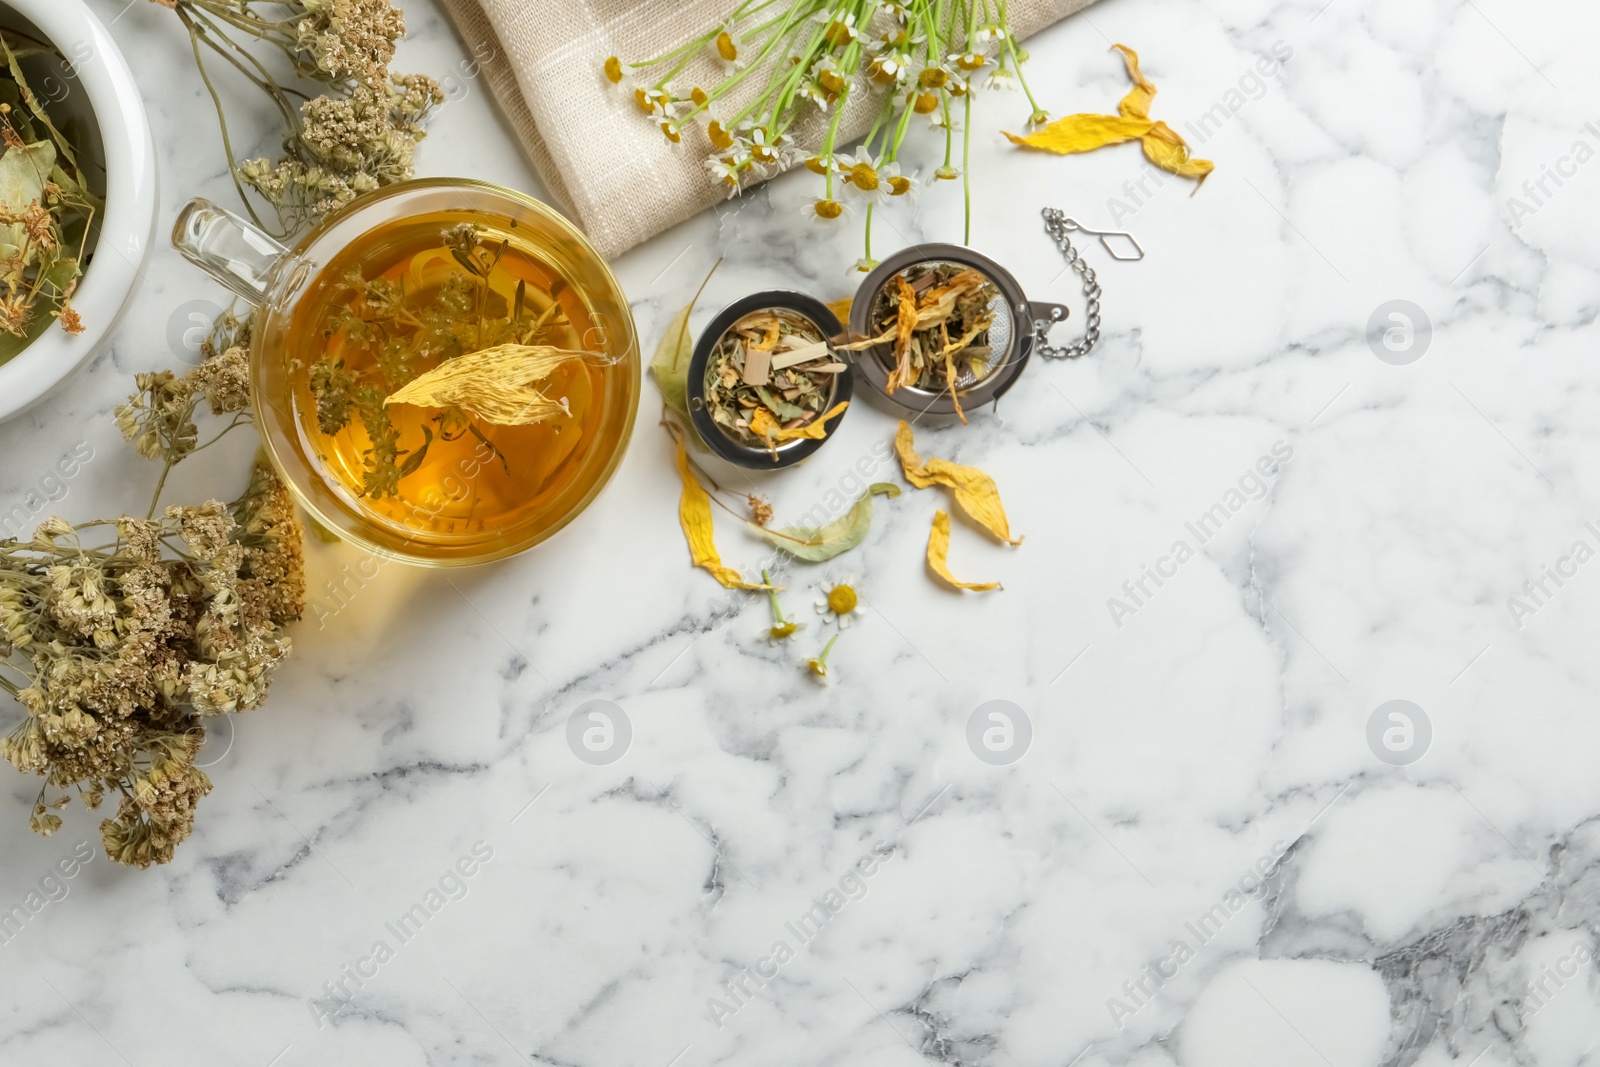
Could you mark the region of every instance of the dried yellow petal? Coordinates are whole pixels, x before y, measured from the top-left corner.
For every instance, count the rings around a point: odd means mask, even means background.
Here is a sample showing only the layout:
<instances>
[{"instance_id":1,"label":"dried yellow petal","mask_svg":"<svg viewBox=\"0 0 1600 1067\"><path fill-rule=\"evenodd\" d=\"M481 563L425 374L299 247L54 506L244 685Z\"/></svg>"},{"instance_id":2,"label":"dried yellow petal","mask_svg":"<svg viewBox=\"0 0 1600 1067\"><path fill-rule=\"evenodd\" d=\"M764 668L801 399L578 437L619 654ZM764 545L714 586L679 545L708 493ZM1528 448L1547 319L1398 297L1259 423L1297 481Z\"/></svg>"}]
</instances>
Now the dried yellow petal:
<instances>
[{"instance_id":1,"label":"dried yellow petal","mask_svg":"<svg viewBox=\"0 0 1600 1067\"><path fill-rule=\"evenodd\" d=\"M952 490L954 501L969 518L999 539L1013 545L1020 544L1023 538L1012 538L996 484L990 476L976 468L957 464L935 457L924 462L914 449L913 433L909 424L902 420L897 431L895 445L907 480L918 489L940 484Z\"/></svg>"},{"instance_id":2,"label":"dried yellow petal","mask_svg":"<svg viewBox=\"0 0 1600 1067\"><path fill-rule=\"evenodd\" d=\"M767 585L747 583L737 571L723 565L714 543L714 530L709 496L693 473L681 433L674 433L677 467L682 483L679 512L680 523L686 538L694 565L705 569L726 588L761 590L771 588Z\"/></svg>"},{"instance_id":3,"label":"dried yellow petal","mask_svg":"<svg viewBox=\"0 0 1600 1067\"><path fill-rule=\"evenodd\" d=\"M848 323L853 301L852 296L827 303L828 309L838 318L841 323Z\"/></svg>"},{"instance_id":4,"label":"dried yellow petal","mask_svg":"<svg viewBox=\"0 0 1600 1067\"><path fill-rule=\"evenodd\" d=\"M1000 588L999 582L973 583L957 580L950 571L947 562L950 534L950 517L944 510L935 510L927 548L927 563L935 575L955 588L974 591L985 591Z\"/></svg>"},{"instance_id":5,"label":"dried yellow petal","mask_svg":"<svg viewBox=\"0 0 1600 1067\"><path fill-rule=\"evenodd\" d=\"M435 408L458 406L481 420L500 425L529 425L559 414L570 414L564 401L553 401L530 383L547 378L560 365L575 359L596 358L595 354L540 345L503 344L449 359L400 388L385 399L385 405L402 404Z\"/></svg>"},{"instance_id":6,"label":"dried yellow petal","mask_svg":"<svg viewBox=\"0 0 1600 1067\"><path fill-rule=\"evenodd\" d=\"M783 441L801 438L814 439L822 439L826 433L826 423L837 416L848 407L849 401L844 401L837 404L826 412L805 425L787 429L780 429L773 435L776 440Z\"/></svg>"},{"instance_id":7,"label":"dried yellow petal","mask_svg":"<svg viewBox=\"0 0 1600 1067\"><path fill-rule=\"evenodd\" d=\"M1113 46L1122 56L1134 86L1119 103L1118 115L1077 114L1065 117L1025 136L1004 133L1012 143L1025 147L1061 154L1079 153L1136 139L1140 140L1144 155L1155 165L1176 175L1196 179L1196 189L1214 169L1213 162L1193 158L1185 141L1166 123L1149 119L1149 109L1157 88L1141 72L1137 55L1131 48L1118 44Z\"/></svg>"}]
</instances>

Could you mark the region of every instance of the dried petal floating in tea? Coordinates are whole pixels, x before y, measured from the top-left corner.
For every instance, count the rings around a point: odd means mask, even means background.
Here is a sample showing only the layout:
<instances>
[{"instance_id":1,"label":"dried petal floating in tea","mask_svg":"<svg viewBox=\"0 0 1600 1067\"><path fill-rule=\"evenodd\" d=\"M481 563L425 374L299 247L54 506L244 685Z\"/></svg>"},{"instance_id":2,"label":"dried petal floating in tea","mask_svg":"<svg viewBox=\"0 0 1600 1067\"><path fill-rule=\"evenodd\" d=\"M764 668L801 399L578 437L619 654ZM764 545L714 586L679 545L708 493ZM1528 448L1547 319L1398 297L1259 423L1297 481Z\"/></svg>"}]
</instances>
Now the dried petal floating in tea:
<instances>
[{"instance_id":1,"label":"dried petal floating in tea","mask_svg":"<svg viewBox=\"0 0 1600 1067\"><path fill-rule=\"evenodd\" d=\"M1119 102L1119 115L1076 114L1065 117L1024 136L1004 133L1016 145L1062 154L1086 152L1108 145L1140 139L1144 154L1153 164L1176 175L1196 179L1196 191L1215 167L1211 161L1192 158L1188 146L1180 136L1163 122L1149 119L1149 110L1156 88L1140 71L1137 53L1119 43L1112 46L1121 53L1135 87Z\"/></svg>"},{"instance_id":2,"label":"dried petal floating in tea","mask_svg":"<svg viewBox=\"0 0 1600 1067\"><path fill-rule=\"evenodd\" d=\"M895 445L907 479L918 489L940 484L951 489L955 502L968 517L999 539L1013 545L1021 544L1022 538L1012 538L996 484L990 476L976 468L955 464L935 456L924 462L914 449L913 433L909 424L902 420L897 431Z\"/></svg>"},{"instance_id":3,"label":"dried petal floating in tea","mask_svg":"<svg viewBox=\"0 0 1600 1067\"><path fill-rule=\"evenodd\" d=\"M973 583L957 580L949 570L947 563L950 533L950 517L944 510L936 510L933 520L927 548L927 561L930 568L942 580L959 589L975 591L985 591L1000 588L999 582Z\"/></svg>"},{"instance_id":4,"label":"dried petal floating in tea","mask_svg":"<svg viewBox=\"0 0 1600 1067\"><path fill-rule=\"evenodd\" d=\"M403 404L434 408L458 407L488 422L500 425L528 425L570 412L565 400L555 401L531 385L548 377L559 365L575 359L598 359L597 354L548 346L506 343L444 361L387 396L384 405Z\"/></svg>"}]
</instances>

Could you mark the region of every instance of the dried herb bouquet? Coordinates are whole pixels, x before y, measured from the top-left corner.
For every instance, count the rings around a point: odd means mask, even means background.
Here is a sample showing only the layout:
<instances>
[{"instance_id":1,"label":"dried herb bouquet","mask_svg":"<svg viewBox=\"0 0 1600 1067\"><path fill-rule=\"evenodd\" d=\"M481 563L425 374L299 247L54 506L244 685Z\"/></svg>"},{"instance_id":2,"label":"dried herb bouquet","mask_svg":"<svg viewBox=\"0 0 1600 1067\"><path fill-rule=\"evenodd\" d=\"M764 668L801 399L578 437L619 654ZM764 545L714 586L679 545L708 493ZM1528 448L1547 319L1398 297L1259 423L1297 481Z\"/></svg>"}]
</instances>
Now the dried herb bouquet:
<instances>
[{"instance_id":1,"label":"dried herb bouquet","mask_svg":"<svg viewBox=\"0 0 1600 1067\"><path fill-rule=\"evenodd\" d=\"M139 392L117 411L117 424L140 453L164 465L146 517L73 523L50 517L27 542L0 540L0 687L22 704L27 716L5 738L0 753L19 770L45 778L32 812L32 828L46 835L56 830L74 787L90 809L113 793L119 807L100 827L107 853L115 861L141 867L168 861L192 828L196 805L212 785L195 763L210 717L255 708L265 699L271 672L290 652L284 625L300 617L304 606L302 531L289 494L260 460L244 493L233 502L159 508L161 488L173 466L240 426L250 425L246 327L225 321L223 332L207 344L212 357L181 379L166 371L137 376ZM196 416L202 402L229 421L202 444Z\"/></svg>"},{"instance_id":2,"label":"dried herb bouquet","mask_svg":"<svg viewBox=\"0 0 1600 1067\"><path fill-rule=\"evenodd\" d=\"M304 611L303 531L290 496L267 465L258 458L244 492L234 501L160 507L168 475L177 464L239 427L252 426L248 384L250 323L225 312L201 350L206 360L182 378L166 371L138 375L137 392L116 412L118 426L140 454L162 464L147 514L77 523L48 518L27 541L0 539L0 688L21 704L26 716L0 743L0 755L22 771L45 779L30 814L34 831L52 834L74 789L89 809L116 798L116 814L100 823L106 852L116 862L142 867L167 862L192 831L197 803L212 787L195 760L213 718L260 706L274 671L291 651L285 627ZM276 214L279 234L291 234L361 193L410 177L422 119L444 96L431 77L391 74L388 65L404 27L401 13L386 0L154 0L173 11L188 33L198 70L216 106L228 167L251 215L263 223L246 190L259 194ZM224 104L207 59L267 95L282 125L284 156L276 161L235 159ZM0 85L0 133L27 135ZM203 406L226 420L202 443L199 415ZM59 165L48 173L65 196Z\"/></svg>"}]
</instances>

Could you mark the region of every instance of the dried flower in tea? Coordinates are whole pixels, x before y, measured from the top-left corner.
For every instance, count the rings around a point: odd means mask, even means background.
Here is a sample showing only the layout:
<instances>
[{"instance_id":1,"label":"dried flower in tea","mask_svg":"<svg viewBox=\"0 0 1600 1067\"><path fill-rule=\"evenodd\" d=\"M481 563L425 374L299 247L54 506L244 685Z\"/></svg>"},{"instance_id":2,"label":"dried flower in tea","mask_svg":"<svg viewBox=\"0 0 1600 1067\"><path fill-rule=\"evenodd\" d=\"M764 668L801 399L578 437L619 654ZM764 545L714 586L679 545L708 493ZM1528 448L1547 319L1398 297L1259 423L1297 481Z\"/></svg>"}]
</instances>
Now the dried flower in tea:
<instances>
[{"instance_id":1,"label":"dried flower in tea","mask_svg":"<svg viewBox=\"0 0 1600 1067\"><path fill-rule=\"evenodd\" d=\"M992 304L1001 296L996 285L980 271L950 263L917 264L896 276L893 285L886 285L878 297L872 320L881 332L844 347L854 351L891 343L894 366L887 379L886 392L909 386L950 393L961 421L960 392L985 378L992 368L988 331L996 319Z\"/></svg>"},{"instance_id":2,"label":"dried flower in tea","mask_svg":"<svg viewBox=\"0 0 1600 1067\"><path fill-rule=\"evenodd\" d=\"M766 448L776 462L778 443L799 438L821 439L826 433L826 423L846 408L848 401L829 406L836 389L838 375L849 370L836 357L821 329L806 317L784 310L775 309L746 315L727 330L714 346L707 364L704 384L705 402L712 420L729 438L746 445Z\"/></svg>"}]
</instances>

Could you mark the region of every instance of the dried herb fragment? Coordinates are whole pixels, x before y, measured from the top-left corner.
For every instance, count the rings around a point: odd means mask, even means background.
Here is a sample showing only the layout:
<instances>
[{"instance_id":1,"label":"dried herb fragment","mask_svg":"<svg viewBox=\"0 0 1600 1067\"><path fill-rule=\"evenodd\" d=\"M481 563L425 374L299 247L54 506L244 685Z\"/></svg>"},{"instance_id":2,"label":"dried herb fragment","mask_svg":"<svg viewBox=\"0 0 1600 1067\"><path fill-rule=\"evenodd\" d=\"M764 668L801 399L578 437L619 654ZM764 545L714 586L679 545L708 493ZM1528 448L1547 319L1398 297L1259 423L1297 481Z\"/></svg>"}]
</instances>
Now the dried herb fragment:
<instances>
[{"instance_id":1,"label":"dried herb fragment","mask_svg":"<svg viewBox=\"0 0 1600 1067\"><path fill-rule=\"evenodd\" d=\"M820 439L826 435L826 423L845 409L847 401L829 406L836 389L838 375L849 371L836 357L821 329L813 321L785 309L755 312L737 321L716 343L707 362L704 384L705 404L713 422L728 438L746 446L765 447L776 462L778 443L798 438Z\"/></svg>"},{"instance_id":2,"label":"dried herb fragment","mask_svg":"<svg viewBox=\"0 0 1600 1067\"><path fill-rule=\"evenodd\" d=\"M1112 47L1121 53L1129 75L1136 85L1120 102L1118 115L1076 114L1062 118L1024 136L1004 133L1008 139L1019 146L1061 154L1087 152L1104 146L1139 139L1145 155L1153 164L1178 176L1196 179L1196 191L1214 169L1213 162L1193 158L1185 141L1166 124L1149 118L1149 109L1157 88L1140 71L1137 53L1118 43Z\"/></svg>"},{"instance_id":3,"label":"dried herb fragment","mask_svg":"<svg viewBox=\"0 0 1600 1067\"><path fill-rule=\"evenodd\" d=\"M771 530L752 524L752 531L779 549L794 557L810 562L824 562L858 546L869 531L873 517L873 496L882 495L892 498L900 496L900 489L891 483L874 483L844 516L822 527L794 526Z\"/></svg>"},{"instance_id":4,"label":"dried herb fragment","mask_svg":"<svg viewBox=\"0 0 1600 1067\"><path fill-rule=\"evenodd\" d=\"M895 445L907 480L918 489L940 484L952 490L954 501L969 518L1000 540L1012 545L1021 544L1022 538L1012 538L997 487L992 478L977 468L955 464L934 456L924 462L914 449L913 430L903 419L897 430Z\"/></svg>"},{"instance_id":5,"label":"dried herb fragment","mask_svg":"<svg viewBox=\"0 0 1600 1067\"><path fill-rule=\"evenodd\" d=\"M930 568L940 579L959 589L975 591L985 591L1001 588L998 582L976 583L966 582L956 579L950 571L947 562L950 534L950 517L944 510L936 510L932 523L927 549L927 561Z\"/></svg>"}]
</instances>

